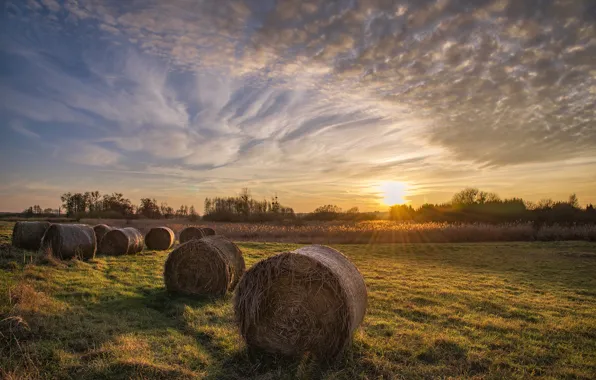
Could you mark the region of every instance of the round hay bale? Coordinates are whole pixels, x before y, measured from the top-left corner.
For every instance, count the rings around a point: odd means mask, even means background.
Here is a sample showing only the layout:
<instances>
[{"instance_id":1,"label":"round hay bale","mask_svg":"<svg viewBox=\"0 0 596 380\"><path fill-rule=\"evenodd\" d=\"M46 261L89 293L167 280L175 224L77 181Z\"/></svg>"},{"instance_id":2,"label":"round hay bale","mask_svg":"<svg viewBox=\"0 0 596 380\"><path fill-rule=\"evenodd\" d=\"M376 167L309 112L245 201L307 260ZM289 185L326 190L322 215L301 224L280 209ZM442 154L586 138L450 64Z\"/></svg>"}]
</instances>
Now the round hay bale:
<instances>
[{"instance_id":1,"label":"round hay bale","mask_svg":"<svg viewBox=\"0 0 596 380\"><path fill-rule=\"evenodd\" d=\"M179 239L180 243L185 243L191 240L198 239L200 239L207 235L205 235L205 233L202 228L192 226L184 228L181 232Z\"/></svg>"},{"instance_id":2,"label":"round hay bale","mask_svg":"<svg viewBox=\"0 0 596 380\"><path fill-rule=\"evenodd\" d=\"M352 342L352 335L363 319L367 304L367 292L363 277L355 266L339 252L329 247L313 245L290 252L282 253L259 262L246 272L238 285L234 301L234 310L241 334L250 349L289 356L300 356L309 351L320 359L329 360L336 358Z\"/></svg>"},{"instance_id":3,"label":"round hay bale","mask_svg":"<svg viewBox=\"0 0 596 380\"><path fill-rule=\"evenodd\" d=\"M61 259L66 259L76 257L82 259L92 259L95 255L97 246L95 233L93 228L87 225L81 224L52 224L45 233L42 240L41 247L42 252Z\"/></svg>"},{"instance_id":4,"label":"round hay bale","mask_svg":"<svg viewBox=\"0 0 596 380\"><path fill-rule=\"evenodd\" d=\"M170 228L166 227L153 227L145 236L145 243L150 250L165 250L169 249L173 246L175 239L175 234Z\"/></svg>"},{"instance_id":5,"label":"round hay bale","mask_svg":"<svg viewBox=\"0 0 596 380\"><path fill-rule=\"evenodd\" d=\"M46 231L50 226L50 222L32 221L19 221L14 224L12 236L12 245L15 247L28 250L38 250L41 245L41 241Z\"/></svg>"},{"instance_id":6,"label":"round hay bale","mask_svg":"<svg viewBox=\"0 0 596 380\"><path fill-rule=\"evenodd\" d=\"M105 234L113 229L113 228L105 224L98 224L93 227L93 228L95 232L98 246L100 245L102 239L105 235Z\"/></svg>"},{"instance_id":7,"label":"round hay bale","mask_svg":"<svg viewBox=\"0 0 596 380\"><path fill-rule=\"evenodd\" d=\"M135 254L141 252L144 247L144 238L140 231L132 227L128 227L120 229L113 229L105 234L99 246L99 253L112 256L116 256L128 254Z\"/></svg>"},{"instance_id":8,"label":"round hay bale","mask_svg":"<svg viewBox=\"0 0 596 380\"><path fill-rule=\"evenodd\" d=\"M203 234L206 236L211 236L216 235L216 233L214 229L210 227L201 227L201 230L203 230Z\"/></svg>"},{"instance_id":9,"label":"round hay bale","mask_svg":"<svg viewBox=\"0 0 596 380\"><path fill-rule=\"evenodd\" d=\"M222 296L229 290L233 290L246 269L241 250L230 240L220 235L215 235L196 240L192 240L179 246L170 253L165 263L164 276L165 284L168 291L197 296Z\"/></svg>"}]
</instances>

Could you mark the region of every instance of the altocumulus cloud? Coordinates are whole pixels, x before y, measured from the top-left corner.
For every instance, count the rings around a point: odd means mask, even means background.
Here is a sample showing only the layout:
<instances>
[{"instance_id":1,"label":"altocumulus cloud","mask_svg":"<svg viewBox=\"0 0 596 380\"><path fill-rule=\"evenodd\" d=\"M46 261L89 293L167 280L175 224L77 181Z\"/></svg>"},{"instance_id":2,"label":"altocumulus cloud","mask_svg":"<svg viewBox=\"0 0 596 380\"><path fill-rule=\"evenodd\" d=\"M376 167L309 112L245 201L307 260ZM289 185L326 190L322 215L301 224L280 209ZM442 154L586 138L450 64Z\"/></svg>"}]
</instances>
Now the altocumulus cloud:
<instances>
[{"instance_id":1,"label":"altocumulus cloud","mask_svg":"<svg viewBox=\"0 0 596 380\"><path fill-rule=\"evenodd\" d=\"M28 136L40 135L59 147L57 157L84 164L125 168L149 175L172 170L176 178L213 184L219 181L233 188L232 177L259 186L278 186L291 192L321 181L329 183L327 194L338 194L333 182L341 181L355 186L364 181L403 176L423 181L425 176L470 178L466 173L477 172L490 176L490 168L526 165L530 172L541 162L567 162L596 154L596 6L589 0L516 1L510 0L332 1L225 1L211 2L169 1L125 2L102 0L54 1L7 1L1 37L3 57L8 58L10 75L0 77L3 115L38 123L27 127ZM71 127L60 136L48 137L47 130L57 123ZM70 151L69 134L83 142Z\"/></svg>"}]
</instances>

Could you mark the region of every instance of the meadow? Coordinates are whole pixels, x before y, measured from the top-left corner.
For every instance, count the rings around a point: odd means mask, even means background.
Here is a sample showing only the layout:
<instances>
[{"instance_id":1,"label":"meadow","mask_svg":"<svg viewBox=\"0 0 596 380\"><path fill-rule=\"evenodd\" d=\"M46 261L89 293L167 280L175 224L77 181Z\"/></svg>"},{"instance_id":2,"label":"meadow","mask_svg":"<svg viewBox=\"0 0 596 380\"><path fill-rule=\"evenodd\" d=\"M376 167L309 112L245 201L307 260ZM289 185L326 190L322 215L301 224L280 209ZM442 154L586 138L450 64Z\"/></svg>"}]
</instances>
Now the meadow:
<instances>
[{"instance_id":1,"label":"meadow","mask_svg":"<svg viewBox=\"0 0 596 380\"><path fill-rule=\"evenodd\" d=\"M431 222L419 223L382 220L355 222L313 222L295 221L284 224L268 223L213 223L198 221L194 223L184 219L164 220L139 219L130 221L114 219L105 220L91 219L84 219L80 222L92 225L100 223L121 227L132 226L146 233L152 226L165 225L173 229L177 234L187 225L197 225L208 226L236 241L271 242L279 242L309 244L359 244L477 242L522 241L570 241L575 240L596 241L596 225L546 225L536 228L530 223L494 224L469 223L461 224Z\"/></svg>"},{"instance_id":2,"label":"meadow","mask_svg":"<svg viewBox=\"0 0 596 380\"><path fill-rule=\"evenodd\" d=\"M285 378L366 379L468 378L489 379L540 377L544 378L593 379L596 372L596 244L588 242L524 242L385 244L372 240L362 244L332 244L356 264L364 276L369 294L367 316L355 335L353 346L338 363L318 364L306 356L298 360L249 355L235 327L230 295L221 300L200 300L170 295L165 291L162 275L166 252L146 251L139 255L115 257L98 256L89 262L74 261L60 262L10 247L11 223L0 223L0 377L8 379L35 378L92 379L164 378L271 379ZM279 252L297 248L298 243L238 242L249 267L259 260Z\"/></svg>"}]
</instances>

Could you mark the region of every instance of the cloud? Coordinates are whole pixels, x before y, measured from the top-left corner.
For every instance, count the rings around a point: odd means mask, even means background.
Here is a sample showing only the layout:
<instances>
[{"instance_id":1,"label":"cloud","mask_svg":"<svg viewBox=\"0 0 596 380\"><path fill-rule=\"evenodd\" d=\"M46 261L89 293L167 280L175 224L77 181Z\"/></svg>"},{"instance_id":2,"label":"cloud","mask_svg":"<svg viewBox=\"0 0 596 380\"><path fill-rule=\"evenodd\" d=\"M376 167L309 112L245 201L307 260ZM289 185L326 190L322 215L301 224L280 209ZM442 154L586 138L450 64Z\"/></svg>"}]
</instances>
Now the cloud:
<instances>
[{"instance_id":1,"label":"cloud","mask_svg":"<svg viewBox=\"0 0 596 380\"><path fill-rule=\"evenodd\" d=\"M29 138L36 139L41 139L40 135L26 128L24 124L21 121L17 120L12 120L9 124L12 129L16 132L20 134Z\"/></svg>"},{"instance_id":2,"label":"cloud","mask_svg":"<svg viewBox=\"0 0 596 380\"><path fill-rule=\"evenodd\" d=\"M112 21L110 27L124 33L149 53L166 57L176 65L195 70L217 67L236 75L266 74L267 78L287 78L301 72L306 84L338 91L346 89L367 98L375 97L393 103L398 109L409 108L416 119L433 119L434 125L427 135L427 141L450 150L459 159L473 160L491 165L504 165L542 160L557 160L583 153L596 144L596 135L591 127L596 117L595 64L591 58L596 52L596 34L591 3L555 1L545 4L537 0L521 2L507 0L457 1L420 1L388 2L373 0L359 2L285 1L270 5L255 2L227 1L215 6L209 3L192 4L184 1L159 2L148 6L129 7L95 0L70 3L67 7L72 11L87 9L91 18ZM312 130L319 128L314 119Z\"/></svg>"},{"instance_id":3,"label":"cloud","mask_svg":"<svg viewBox=\"0 0 596 380\"><path fill-rule=\"evenodd\" d=\"M105 167L113 166L119 163L123 156L118 153L100 146L78 141L69 141L68 144L59 150L59 157L72 163L93 166Z\"/></svg>"},{"instance_id":4,"label":"cloud","mask_svg":"<svg viewBox=\"0 0 596 380\"><path fill-rule=\"evenodd\" d=\"M3 100L0 104L0 109L11 114L22 116L28 119L43 122L48 122L52 121L70 123L93 124L90 118L77 112L60 102L39 96L22 92L0 84L0 93Z\"/></svg>"},{"instance_id":5,"label":"cloud","mask_svg":"<svg viewBox=\"0 0 596 380\"><path fill-rule=\"evenodd\" d=\"M54 12L56 12L60 11L61 7L59 3L55 0L41 0L41 3L50 10Z\"/></svg>"},{"instance_id":6,"label":"cloud","mask_svg":"<svg viewBox=\"0 0 596 380\"><path fill-rule=\"evenodd\" d=\"M0 78L1 111L9 117L56 130L67 123L75 136L52 136L62 152L74 137L85 142L75 155L98 166L133 162L138 171L152 176L154 167L178 168L185 187L195 180L215 186L238 186L234 177L258 187L280 188L290 194L309 193L319 189L326 195L337 193L338 182L356 188L366 182L407 177L429 186L431 177L446 187L478 175L496 179L485 181L501 187L503 170L540 176L531 165L548 162L553 172L562 162L592 155L596 147L596 75L596 34L593 5L589 1L437 0L388 2L381 0L297 1L266 2L229 0L220 2L154 1L133 3L96 0L78 0L56 4L52 1L16 4L3 30L2 49L12 74ZM28 33L16 33L31 24L39 25ZM45 20L49 11L56 21Z\"/></svg>"}]
</instances>

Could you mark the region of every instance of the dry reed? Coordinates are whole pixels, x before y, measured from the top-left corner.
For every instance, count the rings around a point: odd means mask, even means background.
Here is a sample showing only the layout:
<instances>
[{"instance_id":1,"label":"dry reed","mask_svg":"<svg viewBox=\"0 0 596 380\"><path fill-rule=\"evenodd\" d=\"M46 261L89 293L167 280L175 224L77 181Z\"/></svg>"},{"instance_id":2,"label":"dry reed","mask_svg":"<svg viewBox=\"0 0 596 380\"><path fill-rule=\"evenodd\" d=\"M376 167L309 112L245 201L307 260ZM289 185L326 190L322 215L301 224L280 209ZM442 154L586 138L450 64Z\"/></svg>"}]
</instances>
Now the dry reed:
<instances>
[{"instance_id":1,"label":"dry reed","mask_svg":"<svg viewBox=\"0 0 596 380\"><path fill-rule=\"evenodd\" d=\"M284 242L307 244L370 244L393 243L444 243L467 242L526 241L554 241L573 240L596 241L596 225L546 225L536 229L531 223L514 223L497 225L477 223L471 224L456 224L433 222L418 223L378 220L376 221L350 222L299 222L295 225L264 223L211 223L216 227L217 233L226 236L234 241ZM149 229L154 226L163 225L164 220L135 220L132 225L140 229ZM187 220L169 220L166 225L177 234L187 226ZM111 225L126 226L124 221L112 219L101 221ZM87 219L87 223L97 223L98 221Z\"/></svg>"}]
</instances>

